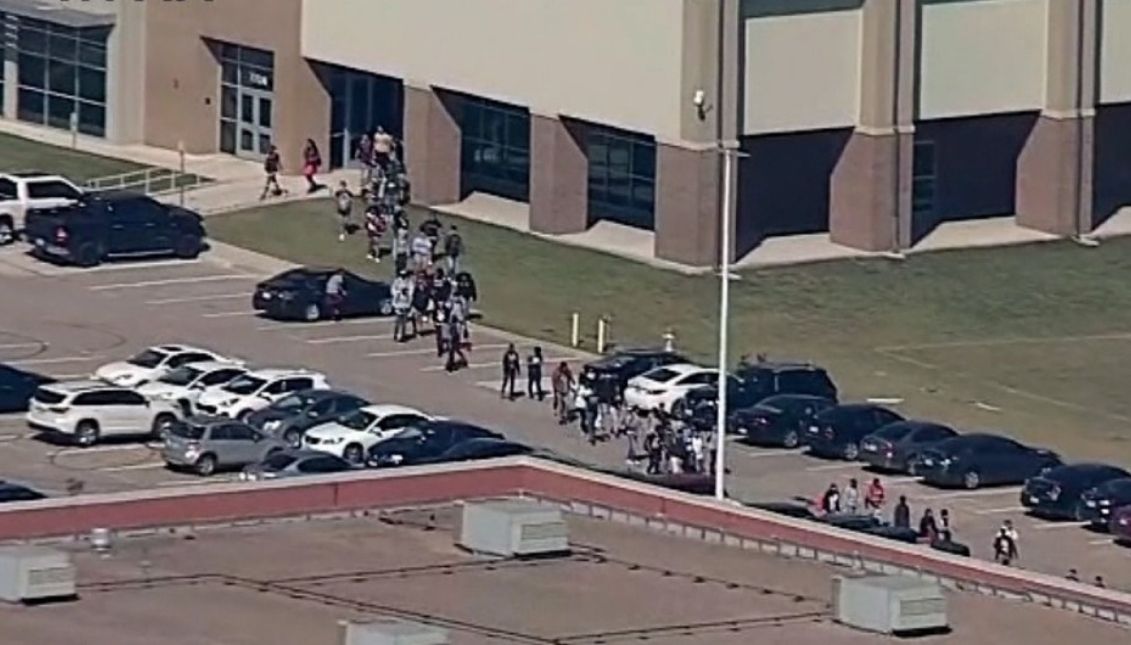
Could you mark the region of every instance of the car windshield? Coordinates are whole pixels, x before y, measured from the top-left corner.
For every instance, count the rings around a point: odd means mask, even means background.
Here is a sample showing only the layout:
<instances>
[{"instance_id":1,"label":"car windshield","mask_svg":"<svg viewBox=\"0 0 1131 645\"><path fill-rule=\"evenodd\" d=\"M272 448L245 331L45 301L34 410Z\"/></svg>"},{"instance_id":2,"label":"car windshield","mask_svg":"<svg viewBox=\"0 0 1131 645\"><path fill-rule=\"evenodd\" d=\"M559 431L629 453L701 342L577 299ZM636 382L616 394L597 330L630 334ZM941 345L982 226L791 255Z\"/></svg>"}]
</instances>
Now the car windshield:
<instances>
[{"instance_id":1,"label":"car windshield","mask_svg":"<svg viewBox=\"0 0 1131 645\"><path fill-rule=\"evenodd\" d=\"M266 458L261 464L263 469L269 471L280 471L286 469L297 460L294 456L284 453L276 453Z\"/></svg>"},{"instance_id":2,"label":"car windshield","mask_svg":"<svg viewBox=\"0 0 1131 645\"><path fill-rule=\"evenodd\" d=\"M312 401L311 397L297 394L292 394L276 402L272 407L280 411L289 412L294 412L306 408Z\"/></svg>"},{"instance_id":3,"label":"car windshield","mask_svg":"<svg viewBox=\"0 0 1131 645\"><path fill-rule=\"evenodd\" d=\"M145 368L154 368L160 365L168 356L168 354L154 350L148 349L130 358L127 362L132 365Z\"/></svg>"},{"instance_id":4,"label":"car windshield","mask_svg":"<svg viewBox=\"0 0 1131 645\"><path fill-rule=\"evenodd\" d=\"M66 397L64 394L51 390L43 388L38 388L32 398L37 402L48 405L58 404L63 401Z\"/></svg>"},{"instance_id":5,"label":"car windshield","mask_svg":"<svg viewBox=\"0 0 1131 645\"><path fill-rule=\"evenodd\" d=\"M647 380L660 383L667 382L675 378L679 374L675 371L667 368L657 368L646 373L641 377Z\"/></svg>"},{"instance_id":6,"label":"car windshield","mask_svg":"<svg viewBox=\"0 0 1131 645\"><path fill-rule=\"evenodd\" d=\"M227 392L235 394L244 395L252 394L259 390L266 382L265 380L248 375L244 375L234 380L223 388Z\"/></svg>"},{"instance_id":7,"label":"car windshield","mask_svg":"<svg viewBox=\"0 0 1131 645\"><path fill-rule=\"evenodd\" d=\"M378 419L377 415L361 410L357 410L344 416L339 420L339 424L350 429L355 430L362 431L366 429Z\"/></svg>"},{"instance_id":8,"label":"car windshield","mask_svg":"<svg viewBox=\"0 0 1131 645\"><path fill-rule=\"evenodd\" d=\"M392 437L396 439L407 440L417 439L423 437L424 433L422 429L418 427L414 427L410 426L401 430Z\"/></svg>"},{"instance_id":9,"label":"car windshield","mask_svg":"<svg viewBox=\"0 0 1131 645\"><path fill-rule=\"evenodd\" d=\"M186 365L184 365L173 370L157 380L162 383L177 386L187 386L196 380L203 374L202 370Z\"/></svg>"},{"instance_id":10,"label":"car windshield","mask_svg":"<svg viewBox=\"0 0 1131 645\"><path fill-rule=\"evenodd\" d=\"M911 432L911 427L905 424L890 424L876 431L875 435L880 438L893 441L901 439Z\"/></svg>"},{"instance_id":11,"label":"car windshield","mask_svg":"<svg viewBox=\"0 0 1131 645\"><path fill-rule=\"evenodd\" d=\"M170 433L181 438L191 440L199 440L204 436L205 428L201 425L179 422L172 425L170 429Z\"/></svg>"}]
</instances>

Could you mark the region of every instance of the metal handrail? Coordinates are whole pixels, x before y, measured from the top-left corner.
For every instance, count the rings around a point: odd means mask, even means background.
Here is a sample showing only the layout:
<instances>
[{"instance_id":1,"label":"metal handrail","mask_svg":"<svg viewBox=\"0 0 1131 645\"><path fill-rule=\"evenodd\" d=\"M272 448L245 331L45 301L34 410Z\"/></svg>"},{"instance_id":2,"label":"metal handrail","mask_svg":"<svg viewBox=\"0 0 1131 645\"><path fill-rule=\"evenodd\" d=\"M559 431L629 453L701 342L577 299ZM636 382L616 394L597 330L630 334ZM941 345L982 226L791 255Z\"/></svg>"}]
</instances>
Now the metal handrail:
<instances>
[{"instance_id":1,"label":"metal handrail","mask_svg":"<svg viewBox=\"0 0 1131 645\"><path fill-rule=\"evenodd\" d=\"M84 188L92 192L100 192L112 190L136 190L148 195L159 195L196 187L204 183L205 179L199 175L163 168L147 168L145 169L91 179L84 184Z\"/></svg>"}]
</instances>

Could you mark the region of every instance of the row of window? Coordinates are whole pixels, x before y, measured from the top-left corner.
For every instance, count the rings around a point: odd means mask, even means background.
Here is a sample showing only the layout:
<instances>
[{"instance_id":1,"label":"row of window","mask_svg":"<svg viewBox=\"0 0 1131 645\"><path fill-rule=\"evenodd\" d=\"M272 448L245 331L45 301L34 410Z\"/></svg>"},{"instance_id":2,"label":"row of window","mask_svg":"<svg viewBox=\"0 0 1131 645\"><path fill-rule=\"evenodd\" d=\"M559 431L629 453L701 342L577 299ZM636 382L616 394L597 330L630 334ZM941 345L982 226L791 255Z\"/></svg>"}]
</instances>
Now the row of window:
<instances>
[{"instance_id":1,"label":"row of window","mask_svg":"<svg viewBox=\"0 0 1131 645\"><path fill-rule=\"evenodd\" d=\"M587 151L589 163L589 207L592 215L602 219L608 219L643 228L653 228L656 162L654 141L650 138L632 133L624 133L601 129L590 132L587 142Z\"/></svg>"},{"instance_id":2,"label":"row of window","mask_svg":"<svg viewBox=\"0 0 1131 645\"><path fill-rule=\"evenodd\" d=\"M530 130L529 113L519 108L480 99L469 98L462 101L460 124L462 136L461 166L465 193L481 190L522 201L529 200L529 170Z\"/></svg>"}]
</instances>

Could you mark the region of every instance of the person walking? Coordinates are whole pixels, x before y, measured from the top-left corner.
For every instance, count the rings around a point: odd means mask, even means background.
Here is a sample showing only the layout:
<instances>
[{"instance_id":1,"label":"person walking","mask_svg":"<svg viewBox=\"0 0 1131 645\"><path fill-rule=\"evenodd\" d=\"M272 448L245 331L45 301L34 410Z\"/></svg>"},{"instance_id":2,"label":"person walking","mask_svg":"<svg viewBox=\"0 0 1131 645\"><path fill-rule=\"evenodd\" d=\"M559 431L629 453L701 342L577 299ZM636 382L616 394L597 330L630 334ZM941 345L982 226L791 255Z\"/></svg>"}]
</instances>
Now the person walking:
<instances>
[{"instance_id":1,"label":"person walking","mask_svg":"<svg viewBox=\"0 0 1131 645\"><path fill-rule=\"evenodd\" d=\"M650 475L659 475L661 471L662 453L660 440L658 435L654 430L645 435L644 448L647 458L646 474Z\"/></svg>"},{"instance_id":2,"label":"person walking","mask_svg":"<svg viewBox=\"0 0 1131 645\"><path fill-rule=\"evenodd\" d=\"M553 410L557 417L559 425L563 425L568 421L569 413L569 398L574 386L574 377L567 362L561 361L555 370L551 380L553 399Z\"/></svg>"},{"instance_id":3,"label":"person walking","mask_svg":"<svg viewBox=\"0 0 1131 645\"><path fill-rule=\"evenodd\" d=\"M444 239L444 254L450 275L456 275L460 269L460 263L464 250L464 245L462 237L458 230L457 225L453 224Z\"/></svg>"},{"instance_id":4,"label":"person walking","mask_svg":"<svg viewBox=\"0 0 1131 645\"><path fill-rule=\"evenodd\" d=\"M281 196L285 192L280 185L278 179L278 175L282 168L281 157L276 146L272 145L264 161L264 170L266 177L265 184L260 199L262 201L266 199L270 193L273 196Z\"/></svg>"},{"instance_id":5,"label":"person walking","mask_svg":"<svg viewBox=\"0 0 1131 645\"><path fill-rule=\"evenodd\" d=\"M342 318L342 308L346 294L344 278L344 270L339 269L332 274L328 279L325 286L325 297L327 310L331 317L335 321L340 322Z\"/></svg>"},{"instance_id":6,"label":"person walking","mask_svg":"<svg viewBox=\"0 0 1131 645\"><path fill-rule=\"evenodd\" d=\"M373 141L368 133L364 133L361 137L359 141L356 153L356 158L360 171L360 191L362 195L367 195L372 189L374 158L374 152Z\"/></svg>"},{"instance_id":7,"label":"person walking","mask_svg":"<svg viewBox=\"0 0 1131 645\"><path fill-rule=\"evenodd\" d=\"M427 239L429 243L429 263L433 262L441 249L439 248L440 238L443 228L443 224L439 219L435 211L429 211L429 217L420 224L419 230Z\"/></svg>"},{"instance_id":8,"label":"person walking","mask_svg":"<svg viewBox=\"0 0 1131 645\"><path fill-rule=\"evenodd\" d=\"M392 302L395 318L393 334L393 341L402 343L406 341L407 321L412 309L413 285L406 272L401 272L393 282L391 286L392 296Z\"/></svg>"},{"instance_id":9,"label":"person walking","mask_svg":"<svg viewBox=\"0 0 1131 645\"><path fill-rule=\"evenodd\" d=\"M395 225L397 221L394 217L393 238L392 250L394 258L394 264L395 272L399 273L407 270L409 261L410 247L409 233L407 227L399 228Z\"/></svg>"},{"instance_id":10,"label":"person walking","mask_svg":"<svg viewBox=\"0 0 1131 645\"><path fill-rule=\"evenodd\" d=\"M898 528L909 529L911 522L911 512L905 495L900 497L893 513L893 525Z\"/></svg>"},{"instance_id":11,"label":"person walking","mask_svg":"<svg viewBox=\"0 0 1131 645\"><path fill-rule=\"evenodd\" d=\"M460 307L453 302L447 309L448 323L448 338L447 342L448 356L446 366L447 372L454 372L460 367L468 364L463 348L463 338L466 333Z\"/></svg>"},{"instance_id":12,"label":"person walking","mask_svg":"<svg viewBox=\"0 0 1131 645\"><path fill-rule=\"evenodd\" d=\"M366 209L365 220L365 225L368 249L366 257L376 263L380 263L381 249L381 240L387 228L387 224L385 219L376 205L371 205Z\"/></svg>"},{"instance_id":13,"label":"person walking","mask_svg":"<svg viewBox=\"0 0 1131 645\"><path fill-rule=\"evenodd\" d=\"M953 533L949 511L950 510L944 508L940 511L939 520L939 540L945 542L953 542Z\"/></svg>"},{"instance_id":14,"label":"person walking","mask_svg":"<svg viewBox=\"0 0 1131 645\"><path fill-rule=\"evenodd\" d=\"M544 361L541 347L534 347L532 354L527 356L527 395L532 401L536 397L538 401L544 401L544 392L542 382L542 372Z\"/></svg>"},{"instance_id":15,"label":"person walking","mask_svg":"<svg viewBox=\"0 0 1131 645\"><path fill-rule=\"evenodd\" d=\"M352 232L352 219L351 215L355 196L349 189L346 181L342 180L339 185L333 196L339 221L339 233L338 238L339 242L344 242L347 235Z\"/></svg>"},{"instance_id":16,"label":"person walking","mask_svg":"<svg viewBox=\"0 0 1131 645\"><path fill-rule=\"evenodd\" d=\"M882 483L877 476L871 482L865 494L865 510L870 511L875 515L878 516L882 513L882 509L885 503L886 493Z\"/></svg>"},{"instance_id":17,"label":"person walking","mask_svg":"<svg viewBox=\"0 0 1131 645\"><path fill-rule=\"evenodd\" d=\"M318 147L312 139L307 139L306 143L303 150L303 175L307 182L308 186L308 193L313 193L325 187L317 182L316 177L322 164L322 159Z\"/></svg>"},{"instance_id":18,"label":"person walking","mask_svg":"<svg viewBox=\"0 0 1131 645\"><path fill-rule=\"evenodd\" d=\"M510 343L503 356L502 363L503 379L500 391L500 398L508 398L513 401L516 397L516 383L521 371L520 357L515 347L514 343Z\"/></svg>"},{"instance_id":19,"label":"person walking","mask_svg":"<svg viewBox=\"0 0 1131 645\"><path fill-rule=\"evenodd\" d=\"M387 167L393 153L394 141L393 137L384 130L383 127L378 127L373 137L374 163L383 167Z\"/></svg>"},{"instance_id":20,"label":"person walking","mask_svg":"<svg viewBox=\"0 0 1131 645\"><path fill-rule=\"evenodd\" d=\"M998 532L993 541L994 561L1005 566L1009 566L1019 557L1016 540L1012 537L1010 531L1003 526Z\"/></svg>"},{"instance_id":21,"label":"person walking","mask_svg":"<svg viewBox=\"0 0 1131 645\"><path fill-rule=\"evenodd\" d=\"M918 533L919 539L931 544L936 542L938 538L939 532L937 523L931 508L926 508L919 522Z\"/></svg>"},{"instance_id":22,"label":"person walking","mask_svg":"<svg viewBox=\"0 0 1131 645\"><path fill-rule=\"evenodd\" d=\"M410 246L414 271L420 272L426 270L431 267L432 259L432 244L423 232L419 232L411 239Z\"/></svg>"},{"instance_id":23,"label":"person walking","mask_svg":"<svg viewBox=\"0 0 1131 645\"><path fill-rule=\"evenodd\" d=\"M857 479L851 478L848 485L843 492L843 505L845 513L854 515L858 513L860 509L860 493Z\"/></svg>"},{"instance_id":24,"label":"person walking","mask_svg":"<svg viewBox=\"0 0 1131 645\"><path fill-rule=\"evenodd\" d=\"M827 515L840 513L841 509L840 493L836 483L831 483L822 496L820 506L822 512Z\"/></svg>"}]
</instances>

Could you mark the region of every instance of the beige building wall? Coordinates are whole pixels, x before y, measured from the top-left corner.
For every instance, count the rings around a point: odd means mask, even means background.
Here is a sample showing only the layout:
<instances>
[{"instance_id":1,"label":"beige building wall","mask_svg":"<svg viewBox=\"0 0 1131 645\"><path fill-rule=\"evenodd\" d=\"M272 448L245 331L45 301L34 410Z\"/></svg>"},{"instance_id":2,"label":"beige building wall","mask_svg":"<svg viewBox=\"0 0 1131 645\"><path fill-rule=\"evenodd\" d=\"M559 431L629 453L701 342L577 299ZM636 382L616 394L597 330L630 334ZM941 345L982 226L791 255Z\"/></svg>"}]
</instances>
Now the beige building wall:
<instances>
[{"instance_id":1,"label":"beige building wall","mask_svg":"<svg viewBox=\"0 0 1131 645\"><path fill-rule=\"evenodd\" d=\"M745 56L743 133L747 135L855 126L859 111L861 24L861 11L856 9L749 18L745 22Z\"/></svg>"},{"instance_id":2,"label":"beige building wall","mask_svg":"<svg viewBox=\"0 0 1131 645\"><path fill-rule=\"evenodd\" d=\"M303 0L302 54L308 58L521 105L541 114L560 114L676 139L681 135L681 83L684 0Z\"/></svg>"},{"instance_id":3,"label":"beige building wall","mask_svg":"<svg viewBox=\"0 0 1131 645\"><path fill-rule=\"evenodd\" d=\"M121 143L137 143L144 140L146 43L145 3L130 2L104 3L117 11L116 22L108 44L107 94L106 123L107 139Z\"/></svg>"},{"instance_id":4,"label":"beige building wall","mask_svg":"<svg viewBox=\"0 0 1131 645\"><path fill-rule=\"evenodd\" d=\"M922 7L922 27L919 107L919 119L931 119L1036 110L1040 110L1045 104L1045 73L1048 0L925 0Z\"/></svg>"},{"instance_id":5,"label":"beige building wall","mask_svg":"<svg viewBox=\"0 0 1131 645\"><path fill-rule=\"evenodd\" d=\"M1131 0L1107 0L1101 4L1102 16L1100 43L1099 97L1101 103L1131 102Z\"/></svg>"}]
</instances>

